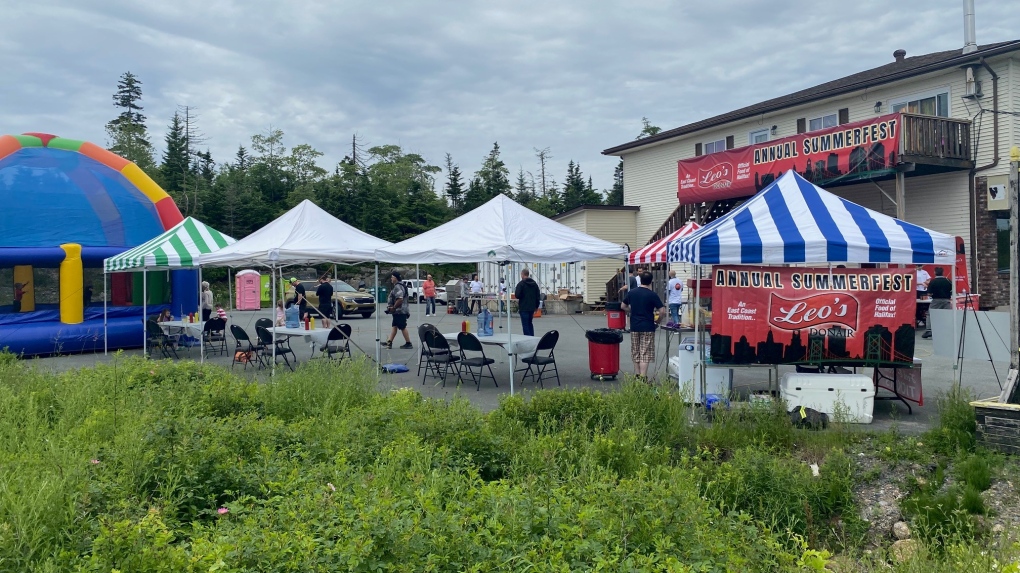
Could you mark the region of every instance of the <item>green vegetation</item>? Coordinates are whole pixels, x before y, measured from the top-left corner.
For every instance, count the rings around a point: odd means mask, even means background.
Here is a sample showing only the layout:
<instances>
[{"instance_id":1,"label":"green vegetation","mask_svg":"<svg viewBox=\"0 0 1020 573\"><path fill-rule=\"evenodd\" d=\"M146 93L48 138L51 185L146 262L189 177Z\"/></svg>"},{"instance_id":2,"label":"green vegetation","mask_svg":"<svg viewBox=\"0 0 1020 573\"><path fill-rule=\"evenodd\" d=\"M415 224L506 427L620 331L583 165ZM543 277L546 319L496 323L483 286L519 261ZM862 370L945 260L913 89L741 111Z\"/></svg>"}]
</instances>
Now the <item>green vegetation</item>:
<instances>
[{"instance_id":1,"label":"green vegetation","mask_svg":"<svg viewBox=\"0 0 1020 573\"><path fill-rule=\"evenodd\" d=\"M410 390L380 394L368 365L314 362L267 383L251 382L218 367L120 358L108 365L61 374L45 373L0 353L0 571L592 571L820 571L834 555L853 560L856 570L878 569L882 558L863 554L865 527L853 497L860 475L852 452L868 446L872 438L837 427L824 433L792 429L780 405L718 413L707 425L676 396L641 384L626 384L615 393L549 391L504 399L497 410L484 415L465 400L429 401ZM950 499L933 484L911 498L920 523L942 523L981 511L968 491L987 487L992 469L983 455L965 451L951 473L964 488ZM920 554L914 562L995 563L1001 571L1018 550L1008 547L979 555L974 526L959 526L952 537L926 531L925 539L949 542ZM815 478L808 463L820 464ZM934 515L940 503L949 513Z\"/></svg>"}]
</instances>

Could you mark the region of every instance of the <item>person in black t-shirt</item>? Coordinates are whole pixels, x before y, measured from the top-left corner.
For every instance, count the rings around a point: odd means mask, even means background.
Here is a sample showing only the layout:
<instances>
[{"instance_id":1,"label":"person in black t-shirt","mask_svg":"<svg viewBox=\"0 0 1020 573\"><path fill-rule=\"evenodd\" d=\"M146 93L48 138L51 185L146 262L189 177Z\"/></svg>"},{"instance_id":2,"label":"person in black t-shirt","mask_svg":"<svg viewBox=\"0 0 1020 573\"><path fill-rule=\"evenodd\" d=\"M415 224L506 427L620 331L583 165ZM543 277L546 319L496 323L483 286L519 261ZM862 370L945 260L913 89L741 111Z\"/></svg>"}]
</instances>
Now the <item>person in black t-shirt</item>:
<instances>
[{"instance_id":1,"label":"person in black t-shirt","mask_svg":"<svg viewBox=\"0 0 1020 573\"><path fill-rule=\"evenodd\" d=\"M307 300L305 296L306 292L305 287L300 283L296 277L291 277L290 282L294 288L294 298L291 303L299 305L299 316L302 321L307 313Z\"/></svg>"},{"instance_id":2,"label":"person in black t-shirt","mask_svg":"<svg viewBox=\"0 0 1020 573\"><path fill-rule=\"evenodd\" d=\"M330 321L333 317L333 296L334 290L329 280L329 276L322 276L319 280L319 284L316 290L316 295L318 299L318 311L322 318L322 325L325 329L331 327Z\"/></svg>"},{"instance_id":3,"label":"person in black t-shirt","mask_svg":"<svg viewBox=\"0 0 1020 573\"><path fill-rule=\"evenodd\" d=\"M944 276L944 271L942 267L935 267L935 278L930 280L927 290L931 298L931 302L929 306L929 312L933 309L952 309L951 303L953 287L952 282ZM926 330L922 337L927 339L932 337L930 313L925 319Z\"/></svg>"},{"instance_id":4,"label":"person in black t-shirt","mask_svg":"<svg viewBox=\"0 0 1020 573\"><path fill-rule=\"evenodd\" d=\"M629 288L622 302L622 309L630 312L631 348L631 354L637 377L644 379L647 375L648 366L655 361L655 331L658 323L665 315L665 308L658 294L651 289L652 273L645 271L640 276L640 286L633 290Z\"/></svg>"}]
</instances>

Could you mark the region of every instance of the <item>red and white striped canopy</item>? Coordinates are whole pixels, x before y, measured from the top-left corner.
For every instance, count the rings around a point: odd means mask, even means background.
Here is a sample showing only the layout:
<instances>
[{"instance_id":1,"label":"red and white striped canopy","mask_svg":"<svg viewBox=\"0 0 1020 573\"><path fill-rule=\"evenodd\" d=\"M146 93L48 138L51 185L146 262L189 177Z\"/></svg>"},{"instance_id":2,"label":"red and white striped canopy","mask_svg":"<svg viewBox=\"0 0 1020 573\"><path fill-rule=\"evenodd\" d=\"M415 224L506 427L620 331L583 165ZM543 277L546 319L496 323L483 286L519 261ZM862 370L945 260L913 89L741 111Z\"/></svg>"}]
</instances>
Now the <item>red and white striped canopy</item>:
<instances>
[{"instance_id":1,"label":"red and white striped canopy","mask_svg":"<svg viewBox=\"0 0 1020 573\"><path fill-rule=\"evenodd\" d=\"M630 253L628 259L629 265L660 263L664 263L668 262L668 257L667 250L669 242L688 235L701 228L696 223L690 222L666 237L651 243L641 248Z\"/></svg>"}]
</instances>

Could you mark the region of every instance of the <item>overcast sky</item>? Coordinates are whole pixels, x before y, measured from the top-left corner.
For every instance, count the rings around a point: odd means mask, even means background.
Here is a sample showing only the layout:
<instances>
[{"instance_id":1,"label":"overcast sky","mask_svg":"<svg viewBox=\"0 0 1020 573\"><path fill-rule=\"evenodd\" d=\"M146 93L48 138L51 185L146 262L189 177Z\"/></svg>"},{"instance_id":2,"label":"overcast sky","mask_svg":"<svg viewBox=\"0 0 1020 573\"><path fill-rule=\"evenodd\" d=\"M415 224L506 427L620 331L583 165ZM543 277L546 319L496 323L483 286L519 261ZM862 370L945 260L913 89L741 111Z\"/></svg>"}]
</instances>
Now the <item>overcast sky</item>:
<instances>
[{"instance_id":1,"label":"overcast sky","mask_svg":"<svg viewBox=\"0 0 1020 573\"><path fill-rule=\"evenodd\" d=\"M610 186L616 159L601 156L601 150L633 139L640 132L643 115L665 130L889 62L898 47L913 55L958 48L964 43L961 0L756 1L509 1L369 1L165 0L161 2L113 0L0 0L0 133L44 132L106 144L104 124L116 115L111 99L118 77L128 69L143 81L145 115L154 146L161 154L166 126L177 105L195 106L215 161L229 161L238 147L271 126L284 130L286 147L306 142L325 153L321 164L329 169L347 153L353 133L365 145L398 144L439 166L448 151L465 173L473 173L496 140L511 171L538 171L533 149L550 147L552 176L562 182L568 160L574 159L601 190ZM1020 12L1011 0L976 0L978 44L1020 39Z\"/></svg>"}]
</instances>

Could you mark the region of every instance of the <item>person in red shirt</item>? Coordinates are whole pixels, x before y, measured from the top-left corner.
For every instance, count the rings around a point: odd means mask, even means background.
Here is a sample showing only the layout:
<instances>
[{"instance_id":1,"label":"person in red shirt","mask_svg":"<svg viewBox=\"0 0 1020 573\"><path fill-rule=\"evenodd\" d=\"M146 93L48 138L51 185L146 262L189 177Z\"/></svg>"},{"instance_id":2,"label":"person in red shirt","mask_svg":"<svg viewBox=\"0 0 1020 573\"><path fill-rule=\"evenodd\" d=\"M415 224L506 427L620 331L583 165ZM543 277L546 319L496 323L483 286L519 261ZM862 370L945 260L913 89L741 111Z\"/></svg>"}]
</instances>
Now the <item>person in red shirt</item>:
<instances>
[{"instance_id":1,"label":"person in red shirt","mask_svg":"<svg viewBox=\"0 0 1020 573\"><path fill-rule=\"evenodd\" d=\"M426 306L426 317L436 315L436 308L435 304L436 296L436 286L431 274L427 274L426 280L422 284L422 293L425 298Z\"/></svg>"},{"instance_id":2,"label":"person in red shirt","mask_svg":"<svg viewBox=\"0 0 1020 573\"><path fill-rule=\"evenodd\" d=\"M28 285L28 283L14 283L14 301L12 307L12 312L17 313L21 312L22 300L25 293L25 289Z\"/></svg>"}]
</instances>

